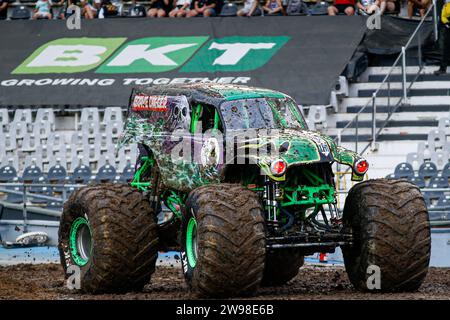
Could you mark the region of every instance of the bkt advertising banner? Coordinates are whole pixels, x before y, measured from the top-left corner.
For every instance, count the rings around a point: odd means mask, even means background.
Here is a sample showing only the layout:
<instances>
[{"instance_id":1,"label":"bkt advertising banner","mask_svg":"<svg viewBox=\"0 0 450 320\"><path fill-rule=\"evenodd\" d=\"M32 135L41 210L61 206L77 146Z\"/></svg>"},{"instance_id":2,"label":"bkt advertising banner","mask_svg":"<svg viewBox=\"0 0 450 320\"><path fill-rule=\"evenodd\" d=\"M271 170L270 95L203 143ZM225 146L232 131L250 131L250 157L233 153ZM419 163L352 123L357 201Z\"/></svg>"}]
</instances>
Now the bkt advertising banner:
<instances>
[{"instance_id":1,"label":"bkt advertising banner","mask_svg":"<svg viewBox=\"0 0 450 320\"><path fill-rule=\"evenodd\" d=\"M0 52L1 56L0 83L0 106L29 106L52 105L81 106L126 106L132 87L137 86L182 83L208 82L242 84L264 87L279 90L293 96L299 104L329 104L329 93L365 33L365 20L359 17L255 17L253 18L133 19L82 20L80 30L68 30L65 21L0 21Z\"/></svg>"}]
</instances>

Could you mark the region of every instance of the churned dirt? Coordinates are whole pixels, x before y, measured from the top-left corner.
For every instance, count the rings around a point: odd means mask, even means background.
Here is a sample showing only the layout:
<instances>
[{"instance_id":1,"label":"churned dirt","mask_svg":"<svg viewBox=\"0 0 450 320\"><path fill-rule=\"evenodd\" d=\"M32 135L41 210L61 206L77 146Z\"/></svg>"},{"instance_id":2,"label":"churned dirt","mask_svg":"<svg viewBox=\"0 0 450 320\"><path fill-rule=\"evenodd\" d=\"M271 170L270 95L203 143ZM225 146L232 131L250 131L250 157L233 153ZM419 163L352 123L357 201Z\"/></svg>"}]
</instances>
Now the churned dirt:
<instances>
[{"instance_id":1,"label":"churned dirt","mask_svg":"<svg viewBox=\"0 0 450 320\"><path fill-rule=\"evenodd\" d=\"M190 295L184 282L183 275L180 268L175 268L159 266L154 274L150 283L140 292L121 294L92 295L76 293L66 288L62 268L56 264L23 264L11 266L0 267L0 299L96 299L189 299ZM279 287L261 288L253 299L361 299L365 300L372 299L443 299L450 300L450 268L430 268L427 278L418 292L411 293L383 294L360 293L353 289L347 278L344 268L340 267L326 267L304 266L298 275L286 285Z\"/></svg>"}]
</instances>

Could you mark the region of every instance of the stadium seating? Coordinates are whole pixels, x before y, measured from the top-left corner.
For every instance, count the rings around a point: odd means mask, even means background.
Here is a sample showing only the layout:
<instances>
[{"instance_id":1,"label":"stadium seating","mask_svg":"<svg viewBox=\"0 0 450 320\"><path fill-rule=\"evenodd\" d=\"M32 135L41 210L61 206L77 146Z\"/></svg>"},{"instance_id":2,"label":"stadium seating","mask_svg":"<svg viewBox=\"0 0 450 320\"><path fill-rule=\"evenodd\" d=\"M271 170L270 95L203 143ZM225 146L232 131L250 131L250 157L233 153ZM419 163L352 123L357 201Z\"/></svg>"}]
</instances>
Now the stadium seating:
<instances>
[{"instance_id":1,"label":"stadium seating","mask_svg":"<svg viewBox=\"0 0 450 320\"><path fill-rule=\"evenodd\" d=\"M446 219L450 206L450 149L448 139L450 141L449 118L440 118L437 129L430 131L427 141L419 143L417 149L417 153L409 153L406 158L406 162L399 163L394 170L394 174L388 175L388 178L406 178L423 190L423 194L428 208L430 212L430 220Z\"/></svg>"}]
</instances>

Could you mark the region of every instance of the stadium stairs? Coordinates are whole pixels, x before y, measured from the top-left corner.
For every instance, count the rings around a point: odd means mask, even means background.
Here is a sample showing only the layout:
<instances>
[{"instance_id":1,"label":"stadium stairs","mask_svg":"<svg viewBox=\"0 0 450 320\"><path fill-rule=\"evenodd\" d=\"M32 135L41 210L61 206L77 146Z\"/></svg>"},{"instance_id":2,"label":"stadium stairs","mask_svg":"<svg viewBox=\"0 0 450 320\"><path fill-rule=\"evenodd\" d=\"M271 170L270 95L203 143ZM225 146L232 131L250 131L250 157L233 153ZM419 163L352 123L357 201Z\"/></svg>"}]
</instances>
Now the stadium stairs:
<instances>
[{"instance_id":1,"label":"stadium stairs","mask_svg":"<svg viewBox=\"0 0 450 320\"><path fill-rule=\"evenodd\" d=\"M417 151L418 143L427 141L428 133L437 128L439 119L450 116L450 74L436 76L432 73L437 67L427 66L422 70L421 74L412 87L409 94L409 104L400 106L390 120L378 138L378 151L367 150L365 153L372 167L370 178L384 177L392 172L393 168L399 163L405 161L406 154ZM338 112L327 116L327 127L324 132L334 137L338 136L338 131L345 127L356 115L370 99L374 91L378 89L385 76L389 71L389 67L369 67L360 77L357 83L349 84L344 97L342 95L337 108ZM359 142L359 152L363 149L371 139L372 115L372 107L368 106L359 116L358 138ZM391 80L391 105L395 105L402 95L401 68L394 70ZM388 108L388 93L386 89L378 93L377 104L377 124L383 123L387 116ZM341 132L342 145L355 151L356 131L355 125ZM418 71L418 67L407 67L407 81L411 81Z\"/></svg>"}]
</instances>

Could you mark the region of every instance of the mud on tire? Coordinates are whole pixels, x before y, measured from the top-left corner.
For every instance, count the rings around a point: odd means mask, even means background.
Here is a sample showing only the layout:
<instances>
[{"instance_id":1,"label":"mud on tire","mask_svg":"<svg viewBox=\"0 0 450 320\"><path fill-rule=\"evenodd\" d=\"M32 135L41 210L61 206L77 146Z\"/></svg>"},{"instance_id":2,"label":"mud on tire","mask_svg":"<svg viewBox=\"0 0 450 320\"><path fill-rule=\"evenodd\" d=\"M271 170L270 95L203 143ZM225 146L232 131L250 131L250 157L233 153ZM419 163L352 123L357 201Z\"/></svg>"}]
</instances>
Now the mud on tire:
<instances>
[{"instance_id":1,"label":"mud on tire","mask_svg":"<svg viewBox=\"0 0 450 320\"><path fill-rule=\"evenodd\" d=\"M99 185L83 187L73 193L65 204L60 223L59 236L59 249L61 261L65 272L70 265L79 265L81 270L81 290L90 293L114 293L140 290L149 282L151 275L154 271L157 257L157 224L149 201L138 191L128 185L114 184L99 184ZM74 235L74 221L81 221L89 226L91 237L91 246L90 257L80 264L77 246L70 242Z\"/></svg>"},{"instance_id":2,"label":"mud on tire","mask_svg":"<svg viewBox=\"0 0 450 320\"><path fill-rule=\"evenodd\" d=\"M297 275L301 266L304 264L304 257L298 250L294 249L277 249L266 252L266 257L264 273L262 281L262 286L277 286L282 285L286 283Z\"/></svg>"},{"instance_id":3,"label":"mud on tire","mask_svg":"<svg viewBox=\"0 0 450 320\"><path fill-rule=\"evenodd\" d=\"M380 268L381 282L381 291L386 292L413 291L418 289L427 274L430 256L430 231L427 208L419 188L405 180L395 180L377 179L363 182L354 186L350 191L346 200L343 217L344 226L353 232L354 240L353 246L343 247L345 267L351 282L358 290L367 291L368 266L375 265Z\"/></svg>"},{"instance_id":4,"label":"mud on tire","mask_svg":"<svg viewBox=\"0 0 450 320\"><path fill-rule=\"evenodd\" d=\"M197 297L222 297L251 295L258 289L263 275L265 255L265 238L264 219L258 197L255 193L237 184L220 184L200 187L191 192L187 200L182 226L182 263L185 276L189 289ZM192 229L195 223L195 243L189 250L190 236L192 241Z\"/></svg>"}]
</instances>

